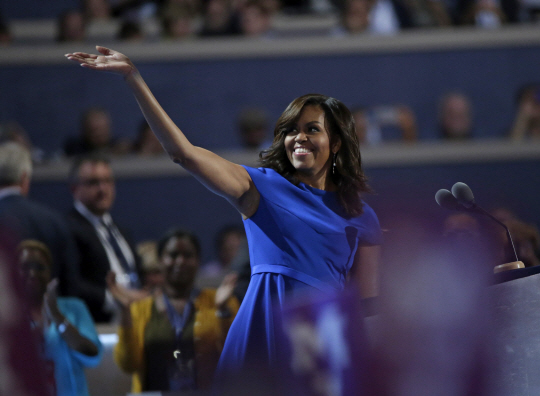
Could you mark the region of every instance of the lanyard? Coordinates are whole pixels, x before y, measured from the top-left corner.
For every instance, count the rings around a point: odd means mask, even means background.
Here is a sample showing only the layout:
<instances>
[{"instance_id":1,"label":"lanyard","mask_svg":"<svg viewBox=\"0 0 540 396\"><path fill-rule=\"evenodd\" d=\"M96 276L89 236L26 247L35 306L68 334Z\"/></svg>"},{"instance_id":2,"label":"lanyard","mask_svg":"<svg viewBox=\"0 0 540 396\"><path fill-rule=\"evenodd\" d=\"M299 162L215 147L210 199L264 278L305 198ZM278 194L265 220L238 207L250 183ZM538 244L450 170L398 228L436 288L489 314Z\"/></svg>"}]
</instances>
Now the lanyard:
<instances>
[{"instance_id":1,"label":"lanyard","mask_svg":"<svg viewBox=\"0 0 540 396\"><path fill-rule=\"evenodd\" d=\"M176 340L179 346L182 334L191 314L193 304L190 298L187 303L182 314L179 314L173 307L167 296L163 294L169 321L175 332Z\"/></svg>"}]
</instances>

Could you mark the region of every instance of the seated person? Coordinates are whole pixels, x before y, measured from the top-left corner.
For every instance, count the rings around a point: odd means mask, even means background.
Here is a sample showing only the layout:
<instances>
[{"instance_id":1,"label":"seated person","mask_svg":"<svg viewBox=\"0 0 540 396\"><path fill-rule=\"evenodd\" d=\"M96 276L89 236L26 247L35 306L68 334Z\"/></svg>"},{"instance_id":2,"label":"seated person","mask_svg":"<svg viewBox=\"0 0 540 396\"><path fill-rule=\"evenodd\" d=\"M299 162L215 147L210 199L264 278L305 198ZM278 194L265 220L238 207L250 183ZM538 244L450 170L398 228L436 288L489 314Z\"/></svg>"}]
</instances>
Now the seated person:
<instances>
[{"instance_id":1,"label":"seated person","mask_svg":"<svg viewBox=\"0 0 540 396\"><path fill-rule=\"evenodd\" d=\"M119 339L114 351L114 358L120 369L133 374L132 392L151 391L173 391L209 388L228 331L239 305L235 298L231 297L236 281L236 276L227 276L217 290L211 289L198 290L194 288L194 282L200 260L200 246L197 238L191 233L176 229L167 233L158 243L158 256L165 275L165 282L162 288L157 289L149 297L136 301L132 301L121 286L116 283L114 273L109 273L108 280L109 289L121 307L121 323L118 331Z\"/></svg>"},{"instance_id":2,"label":"seated person","mask_svg":"<svg viewBox=\"0 0 540 396\"><path fill-rule=\"evenodd\" d=\"M331 35L338 37L365 33L373 35L389 35L397 33L404 28L412 27L412 19L407 9L399 1L393 0L345 0L341 8L340 24L330 31Z\"/></svg>"},{"instance_id":3,"label":"seated person","mask_svg":"<svg viewBox=\"0 0 540 396\"><path fill-rule=\"evenodd\" d=\"M271 146L273 140L268 115L265 110L257 107L250 107L242 109L237 118L237 125L242 147L251 150L255 150L259 151L267 148Z\"/></svg>"},{"instance_id":4,"label":"seated person","mask_svg":"<svg viewBox=\"0 0 540 396\"><path fill-rule=\"evenodd\" d=\"M25 240L19 245L18 252L21 272L29 300L31 325L41 343L41 349L45 360L52 363L46 366L50 369L49 383L53 384L57 395L68 396L75 396L88 395L87 384L83 368L96 366L101 361L103 349L90 314L83 301L77 298L71 297L67 298L57 297L56 290L58 283L56 279L51 281L50 277L52 262L52 256L46 245L36 240Z\"/></svg>"},{"instance_id":5,"label":"seated person","mask_svg":"<svg viewBox=\"0 0 540 396\"><path fill-rule=\"evenodd\" d=\"M117 140L113 138L111 131L111 120L109 114L104 109L98 108L90 108L83 113L81 120L81 132L79 136L74 137L70 137L65 141L64 148L64 152L66 156L73 156L87 154L94 152L100 152L108 154L123 154L128 152L131 148L131 143L126 140Z\"/></svg>"},{"instance_id":6,"label":"seated person","mask_svg":"<svg viewBox=\"0 0 540 396\"><path fill-rule=\"evenodd\" d=\"M413 111L407 106L401 104L396 106L378 106L370 108L358 107L352 109L357 134L361 147L366 145L373 146L387 141L396 140L410 143L417 141L417 127L416 118Z\"/></svg>"},{"instance_id":7,"label":"seated person","mask_svg":"<svg viewBox=\"0 0 540 396\"><path fill-rule=\"evenodd\" d=\"M272 10L266 6L265 2L254 0L249 0L239 9L239 23L241 32L244 36L254 38L263 38L270 39L275 37L275 33L272 29L272 23L273 17Z\"/></svg>"},{"instance_id":8,"label":"seated person","mask_svg":"<svg viewBox=\"0 0 540 396\"><path fill-rule=\"evenodd\" d=\"M161 144L157 138L152 131L146 120L143 120L139 127L138 133L133 145L132 152L137 155L146 156L153 156L164 155L165 152Z\"/></svg>"},{"instance_id":9,"label":"seated person","mask_svg":"<svg viewBox=\"0 0 540 396\"><path fill-rule=\"evenodd\" d=\"M511 244L504 229L498 226L497 230L500 244L504 249L504 262L507 263L516 261L516 253L519 260L523 262L525 267L531 267L540 265L540 233L536 225L522 221L509 209L504 207L500 207L491 211L492 215L507 226L511 235L513 244Z\"/></svg>"},{"instance_id":10,"label":"seated person","mask_svg":"<svg viewBox=\"0 0 540 396\"><path fill-rule=\"evenodd\" d=\"M86 36L86 24L84 16L82 12L78 10L69 10L59 15L57 22L57 42L81 42L85 40Z\"/></svg>"},{"instance_id":11,"label":"seated person","mask_svg":"<svg viewBox=\"0 0 540 396\"><path fill-rule=\"evenodd\" d=\"M457 92L448 92L440 98L438 117L440 135L447 141L458 141L467 140L471 138L473 134L473 125L472 106L468 97L461 93Z\"/></svg>"},{"instance_id":12,"label":"seated person","mask_svg":"<svg viewBox=\"0 0 540 396\"><path fill-rule=\"evenodd\" d=\"M540 139L540 84L529 84L519 89L516 102L518 107L510 134L511 139L515 141L521 141L527 139Z\"/></svg>"},{"instance_id":13,"label":"seated person","mask_svg":"<svg viewBox=\"0 0 540 396\"><path fill-rule=\"evenodd\" d=\"M202 37L226 36L237 35L241 33L233 4L230 0L207 0L204 6L202 26L198 34Z\"/></svg>"}]
</instances>

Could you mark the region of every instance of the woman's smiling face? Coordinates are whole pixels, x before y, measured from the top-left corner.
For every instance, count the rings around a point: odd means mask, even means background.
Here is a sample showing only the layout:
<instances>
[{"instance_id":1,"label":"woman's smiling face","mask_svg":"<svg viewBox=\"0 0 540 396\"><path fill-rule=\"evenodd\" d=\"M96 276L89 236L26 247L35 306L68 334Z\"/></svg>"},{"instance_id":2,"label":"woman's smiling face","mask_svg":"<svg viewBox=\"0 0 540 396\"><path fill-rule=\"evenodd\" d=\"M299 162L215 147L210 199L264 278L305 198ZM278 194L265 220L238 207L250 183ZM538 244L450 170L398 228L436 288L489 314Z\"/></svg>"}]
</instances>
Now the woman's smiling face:
<instances>
[{"instance_id":1,"label":"woman's smiling face","mask_svg":"<svg viewBox=\"0 0 540 396\"><path fill-rule=\"evenodd\" d=\"M296 124L291 129L286 135L284 143L287 155L291 163L297 171L297 176L315 177L320 180L324 179L330 167L333 153L330 140L330 133L327 129L325 121L325 114L321 107L312 105L307 105L302 110Z\"/></svg>"}]
</instances>

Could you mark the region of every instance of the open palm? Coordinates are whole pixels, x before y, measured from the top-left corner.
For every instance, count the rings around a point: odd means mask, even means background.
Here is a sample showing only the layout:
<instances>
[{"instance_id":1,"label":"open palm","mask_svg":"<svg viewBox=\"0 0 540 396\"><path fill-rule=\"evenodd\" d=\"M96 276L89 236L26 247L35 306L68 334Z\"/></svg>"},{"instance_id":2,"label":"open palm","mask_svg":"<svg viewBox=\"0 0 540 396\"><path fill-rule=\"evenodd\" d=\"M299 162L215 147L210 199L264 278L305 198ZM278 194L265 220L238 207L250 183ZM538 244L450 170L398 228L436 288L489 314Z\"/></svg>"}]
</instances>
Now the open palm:
<instances>
[{"instance_id":1,"label":"open palm","mask_svg":"<svg viewBox=\"0 0 540 396\"><path fill-rule=\"evenodd\" d=\"M101 46L96 46L96 48L101 55L90 54L81 52L70 53L65 55L68 59L79 63L83 67L97 70L110 72L126 76L135 70L135 67L129 58L121 53Z\"/></svg>"}]
</instances>

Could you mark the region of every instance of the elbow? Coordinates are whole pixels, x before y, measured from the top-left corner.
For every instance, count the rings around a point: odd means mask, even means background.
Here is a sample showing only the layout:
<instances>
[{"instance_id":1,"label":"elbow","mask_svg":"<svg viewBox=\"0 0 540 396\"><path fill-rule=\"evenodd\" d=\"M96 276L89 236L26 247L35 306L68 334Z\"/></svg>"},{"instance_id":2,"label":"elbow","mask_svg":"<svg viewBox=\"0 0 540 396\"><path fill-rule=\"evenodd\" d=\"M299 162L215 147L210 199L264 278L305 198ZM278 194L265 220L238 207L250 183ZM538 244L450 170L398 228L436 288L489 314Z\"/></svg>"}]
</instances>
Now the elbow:
<instances>
[{"instance_id":1,"label":"elbow","mask_svg":"<svg viewBox=\"0 0 540 396\"><path fill-rule=\"evenodd\" d=\"M179 165L183 167L185 163L185 157L177 154L178 153L169 153L169 157L174 163Z\"/></svg>"},{"instance_id":2,"label":"elbow","mask_svg":"<svg viewBox=\"0 0 540 396\"><path fill-rule=\"evenodd\" d=\"M187 169L190 167L190 163L193 164L193 155L190 154L192 153L187 153L183 151L182 152L178 151L173 151L175 152L169 152L169 158L175 163L181 166L185 169Z\"/></svg>"}]
</instances>

